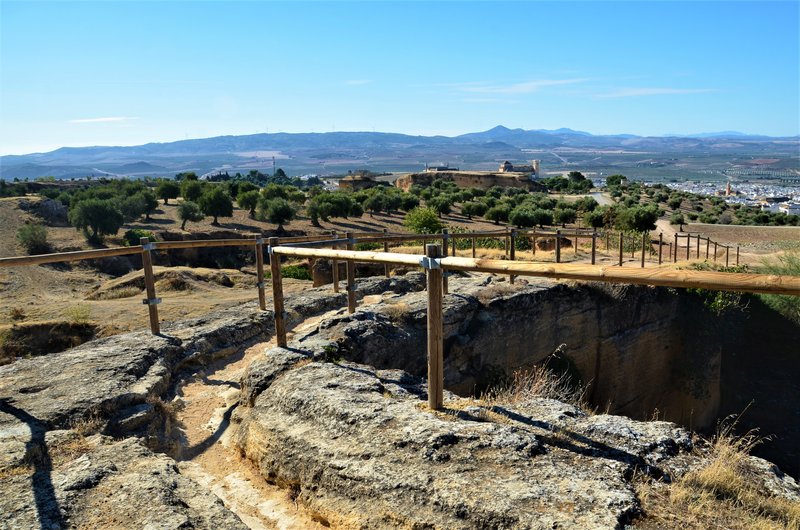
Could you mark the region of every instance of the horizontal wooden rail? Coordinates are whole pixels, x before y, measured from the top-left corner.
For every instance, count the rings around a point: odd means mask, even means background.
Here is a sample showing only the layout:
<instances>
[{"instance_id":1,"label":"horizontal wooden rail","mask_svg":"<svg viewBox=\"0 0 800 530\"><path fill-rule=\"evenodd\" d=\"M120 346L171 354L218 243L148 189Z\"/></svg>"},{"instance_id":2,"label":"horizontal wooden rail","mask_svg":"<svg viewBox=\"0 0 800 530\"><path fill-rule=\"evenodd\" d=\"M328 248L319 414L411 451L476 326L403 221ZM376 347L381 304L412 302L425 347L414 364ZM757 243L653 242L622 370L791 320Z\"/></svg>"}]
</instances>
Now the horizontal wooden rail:
<instances>
[{"instance_id":1,"label":"horizontal wooden rail","mask_svg":"<svg viewBox=\"0 0 800 530\"><path fill-rule=\"evenodd\" d=\"M324 249L302 248L287 246L278 246L271 249L272 253L280 255L298 257L309 257L325 259L334 259L338 260L379 263L401 265L420 266L421 259L420 255L365 251Z\"/></svg>"},{"instance_id":2,"label":"horizontal wooden rail","mask_svg":"<svg viewBox=\"0 0 800 530\"><path fill-rule=\"evenodd\" d=\"M255 238L243 239L228 239L206 240L167 241L160 241L153 244L154 246L153 250L163 250L176 249L197 248L220 247L247 247L255 245L256 241Z\"/></svg>"},{"instance_id":3,"label":"horizontal wooden rail","mask_svg":"<svg viewBox=\"0 0 800 530\"><path fill-rule=\"evenodd\" d=\"M36 265L52 263L85 260L125 255L138 254L142 253L142 246L132 246L130 247L120 247L104 249L87 250L27 256L21 256L4 258L0 258L0 267Z\"/></svg>"},{"instance_id":4,"label":"horizontal wooden rail","mask_svg":"<svg viewBox=\"0 0 800 530\"><path fill-rule=\"evenodd\" d=\"M681 288L693 288L800 296L800 277L757 274L662 269L658 268L647 269L575 264L541 264L515 261L456 257L444 257L438 261L442 269L550 278L659 286ZM417 266L422 265L420 256L416 255L378 252L348 251L325 249L311 249L279 246L272 249L275 254L299 257L307 257Z\"/></svg>"},{"instance_id":5,"label":"horizontal wooden rail","mask_svg":"<svg viewBox=\"0 0 800 530\"><path fill-rule=\"evenodd\" d=\"M681 288L692 288L800 296L800 277L790 276L704 271L661 269L657 268L648 269L576 264L541 264L500 260L449 257L441 259L441 265L444 269L483 272L564 279L647 285Z\"/></svg>"}]
</instances>

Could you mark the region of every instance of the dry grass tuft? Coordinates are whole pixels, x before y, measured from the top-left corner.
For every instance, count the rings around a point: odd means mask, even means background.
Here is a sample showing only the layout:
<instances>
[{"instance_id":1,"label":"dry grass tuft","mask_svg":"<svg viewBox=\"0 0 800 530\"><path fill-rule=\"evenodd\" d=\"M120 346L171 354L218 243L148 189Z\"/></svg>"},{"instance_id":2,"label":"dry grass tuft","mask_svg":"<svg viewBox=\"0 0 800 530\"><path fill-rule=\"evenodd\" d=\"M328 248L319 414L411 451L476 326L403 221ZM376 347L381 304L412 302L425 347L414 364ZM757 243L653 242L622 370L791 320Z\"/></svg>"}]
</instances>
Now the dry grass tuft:
<instances>
[{"instance_id":1,"label":"dry grass tuft","mask_svg":"<svg viewBox=\"0 0 800 530\"><path fill-rule=\"evenodd\" d=\"M734 530L800 529L800 503L770 494L763 486L749 460L749 453L761 440L751 432L740 437L733 434L734 422L729 422L721 426L711 445L710 455L707 462L700 468L693 470L669 485L642 480L636 489L646 516L635 524L636 528L655 528L674 527L678 522L681 529L698 530L709 528L722 528Z\"/></svg>"},{"instance_id":2,"label":"dry grass tuft","mask_svg":"<svg viewBox=\"0 0 800 530\"><path fill-rule=\"evenodd\" d=\"M404 319L408 314L410 310L409 304L405 302L400 302L396 303L386 304L384 313L393 321L400 321Z\"/></svg>"},{"instance_id":3,"label":"dry grass tuft","mask_svg":"<svg viewBox=\"0 0 800 530\"><path fill-rule=\"evenodd\" d=\"M544 365L540 365L528 370L515 371L512 380L508 383L499 385L488 390L485 394L481 396L481 400L490 405L515 405L536 398L546 398L558 400L576 406L585 410L588 408L585 399L585 388L577 387L572 383L568 374L557 374Z\"/></svg>"},{"instance_id":4,"label":"dry grass tuft","mask_svg":"<svg viewBox=\"0 0 800 530\"><path fill-rule=\"evenodd\" d=\"M70 428L81 436L86 436L94 434L100 431L105 425L105 420L97 413L95 412L84 418L70 422Z\"/></svg>"},{"instance_id":5,"label":"dry grass tuft","mask_svg":"<svg viewBox=\"0 0 800 530\"><path fill-rule=\"evenodd\" d=\"M516 292L519 290L519 286L512 285L508 282L502 282L500 283L494 283L480 290L478 297L479 301L483 304L487 304L496 299Z\"/></svg>"},{"instance_id":6,"label":"dry grass tuft","mask_svg":"<svg viewBox=\"0 0 800 530\"><path fill-rule=\"evenodd\" d=\"M77 324L88 323L91 313L91 307L86 304L79 304L77 305L68 307L63 313L66 318L71 322Z\"/></svg>"}]
</instances>

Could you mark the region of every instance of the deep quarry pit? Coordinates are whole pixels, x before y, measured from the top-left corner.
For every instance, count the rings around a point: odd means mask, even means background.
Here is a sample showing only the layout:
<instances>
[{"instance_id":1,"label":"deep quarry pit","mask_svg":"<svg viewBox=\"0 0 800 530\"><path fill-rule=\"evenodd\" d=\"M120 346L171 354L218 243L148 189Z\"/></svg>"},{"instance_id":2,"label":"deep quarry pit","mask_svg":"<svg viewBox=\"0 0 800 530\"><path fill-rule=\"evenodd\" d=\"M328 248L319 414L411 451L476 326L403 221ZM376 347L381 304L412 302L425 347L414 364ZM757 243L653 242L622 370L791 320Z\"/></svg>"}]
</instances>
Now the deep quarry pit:
<instances>
[{"instance_id":1,"label":"deep quarry pit","mask_svg":"<svg viewBox=\"0 0 800 530\"><path fill-rule=\"evenodd\" d=\"M615 528L634 523L643 512L630 480L637 475L668 481L703 461L703 449L683 427L709 432L722 417L748 409L741 422L775 438L760 447L761 453L795 476L800 472L800 385L795 377L798 361L790 354L798 333L752 299L747 312L730 311L721 317L709 310L702 295L658 288L518 280L514 286L503 276L476 275L450 278L450 292L444 299L446 411L434 414L426 409L426 298L423 274L358 280L359 309L347 315L344 293L332 294L328 285L286 299L292 334L287 349L268 343L273 331L271 310L259 313L253 304L165 326L163 336L131 333L89 342L77 348L0 367L0 470L5 480L0 527L111 526L121 527L300 528L331 526L339 528ZM549 399L536 399L510 406L489 405L476 398L515 374L543 363L585 388L585 397L595 413ZM766 464L758 478L766 490L800 502L798 483Z\"/></svg>"}]
</instances>

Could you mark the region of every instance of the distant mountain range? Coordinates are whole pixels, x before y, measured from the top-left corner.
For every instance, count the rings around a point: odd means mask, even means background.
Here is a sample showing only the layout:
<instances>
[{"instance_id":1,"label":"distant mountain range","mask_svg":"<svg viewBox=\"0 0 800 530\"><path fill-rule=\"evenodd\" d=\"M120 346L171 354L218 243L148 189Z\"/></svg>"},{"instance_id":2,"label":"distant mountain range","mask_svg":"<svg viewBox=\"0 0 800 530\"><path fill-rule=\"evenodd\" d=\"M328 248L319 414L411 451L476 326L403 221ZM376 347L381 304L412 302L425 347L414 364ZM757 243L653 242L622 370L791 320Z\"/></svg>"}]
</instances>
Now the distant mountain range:
<instances>
[{"instance_id":1,"label":"distant mountain range","mask_svg":"<svg viewBox=\"0 0 800 530\"><path fill-rule=\"evenodd\" d=\"M0 157L0 178L7 180L52 176L62 179L96 176L165 176L184 171L194 171L200 174L245 172L254 169L270 173L274 164L292 174L310 173L328 175L366 168L381 171L416 171L428 164L448 164L466 169L494 169L502 160L518 161L541 158L543 167L555 170L579 168L588 170L619 167L670 166L676 160L687 157L715 157L734 165L749 159L778 158L780 167L797 167L800 154L800 137L778 138L748 135L731 131L683 136L645 137L633 135L596 135L564 128L553 130L523 130L498 126L486 131L454 136L425 136L372 132L286 133L227 136L131 146L64 147L50 152Z\"/></svg>"}]
</instances>

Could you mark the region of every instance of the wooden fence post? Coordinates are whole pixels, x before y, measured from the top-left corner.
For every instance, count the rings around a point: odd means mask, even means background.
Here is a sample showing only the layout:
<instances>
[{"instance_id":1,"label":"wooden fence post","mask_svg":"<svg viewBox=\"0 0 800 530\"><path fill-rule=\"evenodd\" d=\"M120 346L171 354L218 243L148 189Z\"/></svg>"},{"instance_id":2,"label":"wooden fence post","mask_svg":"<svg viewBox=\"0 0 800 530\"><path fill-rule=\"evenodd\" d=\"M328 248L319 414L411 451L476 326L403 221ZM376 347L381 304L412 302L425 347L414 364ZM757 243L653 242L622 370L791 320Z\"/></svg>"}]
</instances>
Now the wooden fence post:
<instances>
[{"instance_id":1,"label":"wooden fence post","mask_svg":"<svg viewBox=\"0 0 800 530\"><path fill-rule=\"evenodd\" d=\"M623 256L624 240L624 236L622 232L620 232L619 235L619 266L622 266L623 262Z\"/></svg>"},{"instance_id":2,"label":"wooden fence post","mask_svg":"<svg viewBox=\"0 0 800 530\"><path fill-rule=\"evenodd\" d=\"M739 253L740 249L739 245L737 245L736 250L736 266L739 266Z\"/></svg>"},{"instance_id":3,"label":"wooden fence post","mask_svg":"<svg viewBox=\"0 0 800 530\"><path fill-rule=\"evenodd\" d=\"M441 254L444 258L448 256L449 237L449 232L447 228L442 230L442 250ZM449 285L447 273L442 272L442 288L443 294L449 294ZM427 247L426 250L427 253Z\"/></svg>"},{"instance_id":4,"label":"wooden fence post","mask_svg":"<svg viewBox=\"0 0 800 530\"><path fill-rule=\"evenodd\" d=\"M663 232L659 232L659 243L658 260L658 264L661 265L662 264L663 244Z\"/></svg>"},{"instance_id":5,"label":"wooden fence post","mask_svg":"<svg viewBox=\"0 0 800 530\"><path fill-rule=\"evenodd\" d=\"M148 306L150 326L152 334L157 335L160 333L160 326L157 308L157 304L161 302L156 296L154 276L152 266L151 250L152 244L147 236L139 239L142 246L142 260L147 299L142 302Z\"/></svg>"},{"instance_id":6,"label":"wooden fence post","mask_svg":"<svg viewBox=\"0 0 800 530\"><path fill-rule=\"evenodd\" d=\"M266 310L266 299L265 292L264 271L263 242L261 235L256 235L255 246L255 251L257 274L257 286L258 290L259 306L262 311Z\"/></svg>"},{"instance_id":7,"label":"wooden fence post","mask_svg":"<svg viewBox=\"0 0 800 530\"><path fill-rule=\"evenodd\" d=\"M390 267L388 263L384 266L385 272L385 277L388 278L390 277ZM390 252L389 251L389 245L388 241L384 241L384 247L383 251L386 253ZM383 230L384 238L385 236L386 238L388 231L385 227Z\"/></svg>"},{"instance_id":8,"label":"wooden fence post","mask_svg":"<svg viewBox=\"0 0 800 530\"><path fill-rule=\"evenodd\" d=\"M536 229L534 226L533 230L532 239L532 256L536 257L535 256L536 254L536 241L537 237L536 233Z\"/></svg>"},{"instance_id":9,"label":"wooden fence post","mask_svg":"<svg viewBox=\"0 0 800 530\"><path fill-rule=\"evenodd\" d=\"M709 256L709 250L710 238L706 237L706 248L705 259L707 260Z\"/></svg>"},{"instance_id":10,"label":"wooden fence post","mask_svg":"<svg viewBox=\"0 0 800 530\"><path fill-rule=\"evenodd\" d=\"M276 339L278 347L286 347L287 343L284 304L282 285L282 278L280 266L280 256L272 253L271 249L278 245L278 238L272 237L267 241L270 249L269 254L272 280L273 296L273 307L275 323Z\"/></svg>"},{"instance_id":11,"label":"wooden fence post","mask_svg":"<svg viewBox=\"0 0 800 530\"><path fill-rule=\"evenodd\" d=\"M592 235L591 250L591 263L593 266L596 262L596 249L597 229L595 228L594 227Z\"/></svg>"},{"instance_id":12,"label":"wooden fence post","mask_svg":"<svg viewBox=\"0 0 800 530\"><path fill-rule=\"evenodd\" d=\"M356 308L355 277L355 262L352 260L347 260L346 264L347 276L347 290L348 312L350 314L354 313ZM347 250L354 250L353 236L353 232L346 232L345 236L348 241L347 244Z\"/></svg>"},{"instance_id":13,"label":"wooden fence post","mask_svg":"<svg viewBox=\"0 0 800 530\"><path fill-rule=\"evenodd\" d=\"M332 273L333 289L334 293L339 293L339 271L338 260L331 260L332 268ZM336 239L336 233L335 231L331 233L332 239ZM334 245L333 248L336 249L339 245Z\"/></svg>"},{"instance_id":14,"label":"wooden fence post","mask_svg":"<svg viewBox=\"0 0 800 530\"><path fill-rule=\"evenodd\" d=\"M700 241L701 237L699 233L697 237L696 250L696 259L698 259L699 261L700 255Z\"/></svg>"},{"instance_id":15,"label":"wooden fence post","mask_svg":"<svg viewBox=\"0 0 800 530\"><path fill-rule=\"evenodd\" d=\"M691 236L692 235L688 234L686 236L687 241L686 248L686 260L689 260L690 258L691 237Z\"/></svg>"},{"instance_id":16,"label":"wooden fence post","mask_svg":"<svg viewBox=\"0 0 800 530\"><path fill-rule=\"evenodd\" d=\"M510 260L515 262L515 257L516 235L517 233L515 229L510 230ZM510 274L509 280L512 285L515 281L515 276Z\"/></svg>"},{"instance_id":17,"label":"wooden fence post","mask_svg":"<svg viewBox=\"0 0 800 530\"><path fill-rule=\"evenodd\" d=\"M634 236L632 235L631 234L632 247L631 254L631 258L634 258L637 245L636 243L637 243Z\"/></svg>"},{"instance_id":18,"label":"wooden fence post","mask_svg":"<svg viewBox=\"0 0 800 530\"><path fill-rule=\"evenodd\" d=\"M726 244L726 255L725 264L726 268L729 267L729 254L730 246L727 246Z\"/></svg>"},{"instance_id":19,"label":"wooden fence post","mask_svg":"<svg viewBox=\"0 0 800 530\"><path fill-rule=\"evenodd\" d=\"M718 243L716 242L714 242L714 256L713 261L716 262L717 260Z\"/></svg>"},{"instance_id":20,"label":"wooden fence post","mask_svg":"<svg viewBox=\"0 0 800 530\"><path fill-rule=\"evenodd\" d=\"M471 241L472 259L476 258L476 237L474 236L472 236Z\"/></svg>"},{"instance_id":21,"label":"wooden fence post","mask_svg":"<svg viewBox=\"0 0 800 530\"><path fill-rule=\"evenodd\" d=\"M508 227L505 227L506 234L503 238L504 246L504 254L506 258L508 258L509 250L509 244Z\"/></svg>"},{"instance_id":22,"label":"wooden fence post","mask_svg":"<svg viewBox=\"0 0 800 530\"><path fill-rule=\"evenodd\" d=\"M677 263L678 243L678 235L676 232L674 235L674 252L673 263ZM672 247L671 249L671 256L672 254Z\"/></svg>"},{"instance_id":23,"label":"wooden fence post","mask_svg":"<svg viewBox=\"0 0 800 530\"><path fill-rule=\"evenodd\" d=\"M673 245L671 241L669 244L669 256L671 257L672 255Z\"/></svg>"},{"instance_id":24,"label":"wooden fence post","mask_svg":"<svg viewBox=\"0 0 800 530\"><path fill-rule=\"evenodd\" d=\"M428 351L428 403L431 410L440 410L443 404L443 330L442 307L442 269L429 266L427 272L428 309L427 313ZM430 261L439 257L440 253L438 245L426 245L426 255Z\"/></svg>"},{"instance_id":25,"label":"wooden fence post","mask_svg":"<svg viewBox=\"0 0 800 530\"><path fill-rule=\"evenodd\" d=\"M605 249L607 253L609 250L610 235L610 231L606 230L605 239Z\"/></svg>"},{"instance_id":26,"label":"wooden fence post","mask_svg":"<svg viewBox=\"0 0 800 530\"><path fill-rule=\"evenodd\" d=\"M579 235L577 227L575 230L575 243L574 252L576 256L578 253L578 249Z\"/></svg>"},{"instance_id":27,"label":"wooden fence post","mask_svg":"<svg viewBox=\"0 0 800 530\"><path fill-rule=\"evenodd\" d=\"M556 255L556 263L560 263L561 259L560 244L561 231L560 230L556 230L556 243L555 247Z\"/></svg>"},{"instance_id":28,"label":"wooden fence post","mask_svg":"<svg viewBox=\"0 0 800 530\"><path fill-rule=\"evenodd\" d=\"M642 237L642 243L641 264L641 268L644 268L645 264L645 256L646 242L649 236L648 232L643 232Z\"/></svg>"},{"instance_id":29,"label":"wooden fence post","mask_svg":"<svg viewBox=\"0 0 800 530\"><path fill-rule=\"evenodd\" d=\"M455 237L451 237L452 243L452 251L451 255L455 257L456 255L457 257L457 250L456 246L457 242L457 238Z\"/></svg>"}]
</instances>

